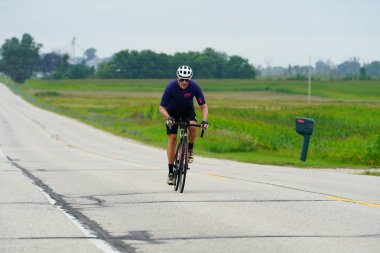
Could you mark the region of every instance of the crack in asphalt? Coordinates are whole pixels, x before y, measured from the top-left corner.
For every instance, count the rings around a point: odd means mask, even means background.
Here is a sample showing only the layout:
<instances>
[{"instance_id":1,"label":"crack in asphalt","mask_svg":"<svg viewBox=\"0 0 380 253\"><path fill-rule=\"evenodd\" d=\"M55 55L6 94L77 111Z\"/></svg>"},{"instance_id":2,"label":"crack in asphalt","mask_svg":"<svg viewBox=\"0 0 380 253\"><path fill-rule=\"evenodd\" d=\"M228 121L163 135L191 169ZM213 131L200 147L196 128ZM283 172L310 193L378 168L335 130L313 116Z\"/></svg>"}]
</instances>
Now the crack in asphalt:
<instances>
[{"instance_id":1,"label":"crack in asphalt","mask_svg":"<svg viewBox=\"0 0 380 253\"><path fill-rule=\"evenodd\" d=\"M81 198L87 199L91 201L94 201L96 206L100 207L104 207L104 203L106 203L106 201L102 199L98 198L94 196L82 196Z\"/></svg>"},{"instance_id":2,"label":"crack in asphalt","mask_svg":"<svg viewBox=\"0 0 380 253\"><path fill-rule=\"evenodd\" d=\"M104 241L109 244L112 248L116 249L121 252L134 253L136 252L135 248L127 244L117 237L111 236L109 232L104 229L96 222L85 215L77 209L70 206L70 204L65 201L61 195L57 193L40 179L34 175L28 170L17 163L9 157L6 157L10 164L17 168L37 186L39 187L55 201L54 205L61 208L64 211L69 214L73 217L84 227L90 231L95 237L82 237L88 239L99 239ZM91 200L94 200L99 203L103 202L93 197L87 197Z\"/></svg>"},{"instance_id":3,"label":"crack in asphalt","mask_svg":"<svg viewBox=\"0 0 380 253\"><path fill-rule=\"evenodd\" d=\"M50 205L49 203L43 202L44 203L40 202L1 202L0 205L40 205L38 206Z\"/></svg>"},{"instance_id":4,"label":"crack in asphalt","mask_svg":"<svg viewBox=\"0 0 380 253\"><path fill-rule=\"evenodd\" d=\"M122 236L117 236L111 237L111 240L131 240L142 241L147 242L153 244L161 244L160 240L161 241L191 240L213 240L236 239L256 239L277 238L281 239L282 238L327 238L325 239L334 238L351 238L355 239L368 238L380 238L380 234L376 234L360 235L361 234L353 235L253 235L231 236L209 236L169 237L162 237L153 239L148 231L130 231L129 234ZM53 240L57 239L66 240L81 240L88 239L88 237L17 237L15 238L0 238L0 240Z\"/></svg>"}]
</instances>

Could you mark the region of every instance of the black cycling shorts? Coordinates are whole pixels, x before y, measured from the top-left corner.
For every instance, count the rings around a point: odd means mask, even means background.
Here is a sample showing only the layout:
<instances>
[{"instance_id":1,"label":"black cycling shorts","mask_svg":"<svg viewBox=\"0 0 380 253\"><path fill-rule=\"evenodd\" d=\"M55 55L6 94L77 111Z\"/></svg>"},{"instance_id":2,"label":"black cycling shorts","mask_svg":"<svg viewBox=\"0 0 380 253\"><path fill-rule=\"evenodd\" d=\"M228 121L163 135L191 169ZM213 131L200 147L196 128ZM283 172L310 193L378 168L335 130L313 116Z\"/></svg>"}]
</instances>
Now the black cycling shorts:
<instances>
[{"instance_id":1,"label":"black cycling shorts","mask_svg":"<svg viewBox=\"0 0 380 253\"><path fill-rule=\"evenodd\" d=\"M193 108L190 110L182 112L168 111L170 117L174 118L176 122L183 121L195 121L197 122L196 114L194 108ZM170 129L166 124L167 135L172 134L177 134L178 129L178 125L173 125Z\"/></svg>"}]
</instances>

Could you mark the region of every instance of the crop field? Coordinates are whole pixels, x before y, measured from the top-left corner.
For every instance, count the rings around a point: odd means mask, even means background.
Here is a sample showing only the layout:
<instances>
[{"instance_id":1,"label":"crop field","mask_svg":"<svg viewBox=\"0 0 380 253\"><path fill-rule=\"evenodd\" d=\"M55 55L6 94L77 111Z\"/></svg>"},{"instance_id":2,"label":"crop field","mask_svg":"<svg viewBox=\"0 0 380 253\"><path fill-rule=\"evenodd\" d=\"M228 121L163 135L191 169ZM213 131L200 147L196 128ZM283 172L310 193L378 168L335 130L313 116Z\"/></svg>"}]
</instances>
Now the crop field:
<instances>
[{"instance_id":1,"label":"crop field","mask_svg":"<svg viewBox=\"0 0 380 253\"><path fill-rule=\"evenodd\" d=\"M329 167L368 168L380 166L380 81L313 81L311 104L307 98L307 81L218 80L196 80L203 90L209 109L209 128L204 138L198 138L195 147L196 155L200 155L263 164L292 165L298 167ZM166 148L165 122L158 111L161 95L169 80L144 80L69 80L61 81L31 80L22 86L10 85L14 90L18 90L25 98L41 107L78 119L86 123L124 137L130 138L159 147ZM311 138L307 161L302 163L299 159L303 138L295 132L294 127L297 115L315 119L315 129ZM197 106L197 114L201 114Z\"/></svg>"}]
</instances>

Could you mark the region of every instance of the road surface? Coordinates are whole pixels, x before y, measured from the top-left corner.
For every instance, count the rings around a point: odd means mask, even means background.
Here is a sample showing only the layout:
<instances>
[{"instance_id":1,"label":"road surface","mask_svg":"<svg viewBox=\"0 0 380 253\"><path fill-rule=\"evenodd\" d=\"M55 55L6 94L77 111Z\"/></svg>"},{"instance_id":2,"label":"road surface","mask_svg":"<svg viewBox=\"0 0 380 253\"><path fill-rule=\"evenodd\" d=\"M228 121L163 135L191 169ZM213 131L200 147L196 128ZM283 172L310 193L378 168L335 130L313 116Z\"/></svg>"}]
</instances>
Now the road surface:
<instances>
[{"instance_id":1,"label":"road surface","mask_svg":"<svg viewBox=\"0 0 380 253\"><path fill-rule=\"evenodd\" d=\"M179 194L165 183L167 170L165 150L154 148L98 130L74 120L34 107L9 91L4 85L0 84L0 252L155 252L205 252L209 253L218 252L303 252L380 252L380 177L349 174L331 170L302 169L259 165L196 157L188 176L184 194Z\"/></svg>"}]
</instances>

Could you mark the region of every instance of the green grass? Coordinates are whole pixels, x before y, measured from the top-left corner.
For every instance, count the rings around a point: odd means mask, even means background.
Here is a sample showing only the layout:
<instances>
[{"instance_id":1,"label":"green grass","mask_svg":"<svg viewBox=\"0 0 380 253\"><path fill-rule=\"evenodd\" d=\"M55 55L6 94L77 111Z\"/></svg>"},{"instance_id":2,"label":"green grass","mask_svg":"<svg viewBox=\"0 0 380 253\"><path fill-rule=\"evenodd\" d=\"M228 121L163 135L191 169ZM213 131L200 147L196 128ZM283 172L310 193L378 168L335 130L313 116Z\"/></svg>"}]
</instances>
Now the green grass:
<instances>
[{"instance_id":1,"label":"green grass","mask_svg":"<svg viewBox=\"0 0 380 253\"><path fill-rule=\"evenodd\" d=\"M196 145L197 154L240 161L265 164L290 165L298 167L376 167L380 166L380 81L315 81L312 85L313 96L311 105L307 103L307 81L263 81L241 80L196 80L203 88L209 108L209 119L210 127L203 139L198 139ZM158 111L162 93L169 80L80 80L50 81L32 80L21 86L14 86L29 100L38 105L81 120L86 123L113 133L160 147L165 148L167 139L164 126L164 121ZM311 138L307 162L302 162L299 159L302 142L302 137L294 132L295 116L311 117L315 120L315 130Z\"/></svg>"},{"instance_id":2,"label":"green grass","mask_svg":"<svg viewBox=\"0 0 380 253\"><path fill-rule=\"evenodd\" d=\"M162 92L166 85L171 80L167 79L148 79L112 80L101 80L97 79L93 80L61 80L57 81L45 80L31 80L27 81L27 85L30 89L39 90L70 91L98 91L121 92ZM205 92L254 91L271 91L292 94L297 94L306 95L308 90L307 81L267 81L245 80L235 79L229 80L201 79L196 81L200 84ZM339 99L353 99L371 101L378 101L380 97L379 81L312 81L312 95L320 97Z\"/></svg>"},{"instance_id":3,"label":"green grass","mask_svg":"<svg viewBox=\"0 0 380 253\"><path fill-rule=\"evenodd\" d=\"M365 172L361 174L365 175L376 176L380 176L380 172L376 171L365 171Z\"/></svg>"}]
</instances>

